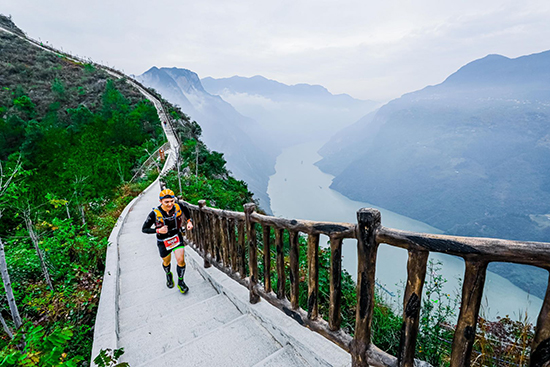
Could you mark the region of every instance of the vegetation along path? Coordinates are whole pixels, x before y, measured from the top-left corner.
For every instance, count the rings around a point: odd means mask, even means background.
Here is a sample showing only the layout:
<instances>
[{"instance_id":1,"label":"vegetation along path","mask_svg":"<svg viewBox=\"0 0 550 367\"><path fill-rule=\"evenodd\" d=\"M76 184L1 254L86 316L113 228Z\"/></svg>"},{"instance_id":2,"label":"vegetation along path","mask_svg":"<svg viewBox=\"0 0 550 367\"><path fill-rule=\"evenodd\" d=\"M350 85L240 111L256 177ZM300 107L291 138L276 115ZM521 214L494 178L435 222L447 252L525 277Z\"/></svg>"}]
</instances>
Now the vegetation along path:
<instances>
[{"instance_id":1,"label":"vegetation along path","mask_svg":"<svg viewBox=\"0 0 550 367\"><path fill-rule=\"evenodd\" d=\"M255 305L248 303L248 291L215 268L204 269L199 265L201 258L192 248L186 247L186 282L190 288L190 292L182 296L176 288L168 289L165 285L165 279L154 238L141 232L142 223L152 208L158 205L158 181L156 181L128 206L111 235L103 287L94 335L93 357L102 349L124 348L125 352L121 359L133 366L171 366L182 364L193 366L221 365L226 366L346 366L351 364L350 354L317 334L305 329L265 302ZM173 152L179 150L178 142L168 124L164 124L166 116L159 101L139 85L135 85L156 107L172 148L162 173L173 167L175 160Z\"/></svg>"},{"instance_id":2,"label":"vegetation along path","mask_svg":"<svg viewBox=\"0 0 550 367\"><path fill-rule=\"evenodd\" d=\"M121 230L118 242L119 258L119 286L117 318L118 328L117 347L124 347L125 353L122 358L132 366L173 366L181 364L192 366L222 365L227 366L274 366L278 365L301 366L309 364L298 351L281 337L272 335L257 317L239 305L238 301L233 302L226 293L233 293L222 285L214 286L215 281L206 273L201 273L197 262L198 256L191 248L187 248L187 263L186 282L190 288L189 294L181 295L177 288L169 289L165 286L165 279L153 237L140 233L143 220L157 202L157 185L146 191L133 206ZM241 286L237 284L236 294L242 288L243 303L247 303L248 291ZM330 350L337 348L333 345L329 345Z\"/></svg>"},{"instance_id":3,"label":"vegetation along path","mask_svg":"<svg viewBox=\"0 0 550 367\"><path fill-rule=\"evenodd\" d=\"M176 290L167 288L153 236L147 236L141 232L141 226L147 214L158 202L158 179L124 210L110 236L100 302L94 330L93 360L101 350L124 348L125 352L119 360L128 361L131 367L144 366L204 365L225 366L345 366L351 363L350 355L329 341L301 326L265 301L253 306L248 301L248 290L215 269L203 269L199 264L199 255L188 247L186 281L190 288L189 294L183 295ZM160 101L147 90L120 72L94 64L117 78L124 78L150 100L155 106L171 147L161 177L174 167L176 154L179 150L179 144ZM0 27L1 31L9 33L46 51L50 51L76 62L89 62L47 47L38 42Z\"/></svg>"}]
</instances>

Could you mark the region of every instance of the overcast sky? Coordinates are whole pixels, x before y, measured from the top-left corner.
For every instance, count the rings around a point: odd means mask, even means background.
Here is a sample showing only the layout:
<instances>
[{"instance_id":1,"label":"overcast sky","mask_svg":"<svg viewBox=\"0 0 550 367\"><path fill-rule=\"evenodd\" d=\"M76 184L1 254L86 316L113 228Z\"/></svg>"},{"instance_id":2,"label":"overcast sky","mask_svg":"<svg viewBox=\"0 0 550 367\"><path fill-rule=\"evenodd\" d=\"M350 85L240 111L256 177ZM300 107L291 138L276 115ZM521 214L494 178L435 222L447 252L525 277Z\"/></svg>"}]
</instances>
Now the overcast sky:
<instances>
[{"instance_id":1,"label":"overcast sky","mask_svg":"<svg viewBox=\"0 0 550 367\"><path fill-rule=\"evenodd\" d=\"M320 0L264 1L160 0L154 1L130 0L48 0L2 0L0 12L11 15L16 24L31 36L73 53L122 69L129 74L141 74L152 66L181 67L197 72L200 77L262 76L288 84L306 83L323 85L335 94L347 93L357 98L385 101L426 86L439 83L467 62L495 53L513 58L550 49L550 0L440 0L332 1Z\"/></svg>"}]
</instances>

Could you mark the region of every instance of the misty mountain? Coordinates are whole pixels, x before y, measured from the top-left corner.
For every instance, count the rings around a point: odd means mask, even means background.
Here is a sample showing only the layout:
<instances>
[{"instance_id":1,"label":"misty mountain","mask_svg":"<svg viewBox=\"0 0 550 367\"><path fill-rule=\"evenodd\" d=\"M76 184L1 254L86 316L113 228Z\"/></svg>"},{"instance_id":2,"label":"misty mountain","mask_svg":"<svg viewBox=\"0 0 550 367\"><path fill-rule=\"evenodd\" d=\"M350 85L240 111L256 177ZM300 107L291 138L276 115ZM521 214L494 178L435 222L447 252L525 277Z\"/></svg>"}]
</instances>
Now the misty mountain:
<instances>
[{"instance_id":1,"label":"misty mountain","mask_svg":"<svg viewBox=\"0 0 550 367\"><path fill-rule=\"evenodd\" d=\"M161 68L153 67L135 78L144 84L157 90L170 102L180 106L182 110L194 120L199 123L202 129L202 139L211 149L224 153L228 168L233 173L235 177L248 183L249 188L259 200L263 209L270 213L269 199L267 192L268 177L274 173L274 165L277 151L266 138L267 135L255 121L239 113L228 103L218 96L208 93L203 87L197 74L187 69L173 68Z\"/></svg>"},{"instance_id":2,"label":"misty mountain","mask_svg":"<svg viewBox=\"0 0 550 367\"><path fill-rule=\"evenodd\" d=\"M202 83L207 91L212 94L218 95L235 107L239 112L256 120L267 130L279 147L287 146L309 140L326 140L337 131L355 121L362 116L371 111L377 106L376 102L355 99L346 94L334 95L322 86L305 84L288 85L259 76L248 78L236 76L229 78L216 79L209 77L202 79Z\"/></svg>"},{"instance_id":3,"label":"misty mountain","mask_svg":"<svg viewBox=\"0 0 550 367\"><path fill-rule=\"evenodd\" d=\"M368 202L417 219L444 230L449 234L496 237L521 240L550 241L550 51L513 59L494 54L469 63L447 78L443 83L410 93L390 102L335 136L319 151L324 158L317 164L320 168L335 175L332 188L353 199ZM525 273L525 267L506 264L491 265L491 269L510 279L516 284L540 297L545 294L547 273L539 268Z\"/></svg>"}]
</instances>

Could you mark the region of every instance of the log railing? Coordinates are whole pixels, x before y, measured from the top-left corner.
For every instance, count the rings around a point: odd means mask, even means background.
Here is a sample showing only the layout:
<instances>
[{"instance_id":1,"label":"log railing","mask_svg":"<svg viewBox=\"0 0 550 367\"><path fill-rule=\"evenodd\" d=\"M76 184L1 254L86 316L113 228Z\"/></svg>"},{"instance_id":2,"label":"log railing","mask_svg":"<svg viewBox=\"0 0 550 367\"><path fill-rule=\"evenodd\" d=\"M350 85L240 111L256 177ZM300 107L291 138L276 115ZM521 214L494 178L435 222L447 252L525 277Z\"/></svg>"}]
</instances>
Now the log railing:
<instances>
[{"instance_id":1,"label":"log railing","mask_svg":"<svg viewBox=\"0 0 550 367\"><path fill-rule=\"evenodd\" d=\"M529 264L546 269L550 268L550 243L524 242L484 238L473 238L426 234L395 230L381 226L380 211L373 209L360 209L357 213L357 224L283 219L256 213L254 204L245 204L244 213L209 208L201 200L198 206L188 204L196 228L188 233L188 240L203 257L205 267L215 266L249 289L250 303L257 303L263 298L301 324L319 333L351 353L353 366L420 366L429 364L414 359L414 355L419 325L422 292L429 252L438 252L462 257L466 263L460 312L452 345L451 366L469 366L488 262L496 261ZM404 294L402 331L398 356L393 356L381 350L371 343L371 326L373 317L377 250L381 243L406 249L409 253L407 268L408 277ZM347 238L357 238L357 289L356 322L353 338L341 329L341 297L342 241ZM530 366L546 366L550 361L550 285L538 318L532 345ZM318 309L319 279L319 240L321 234L330 237L330 303L327 322L320 317ZM306 311L299 307L299 237L302 233L307 235L308 294ZM257 227L261 227L263 241L264 283L259 282ZM289 273L285 274L284 231L288 232L289 244ZM273 290L270 275L275 270L277 277L277 287ZM288 277L290 281L290 294L288 300L284 286ZM274 247L276 254L275 264L271 264L271 251ZM274 245L269 241L273 230L275 241Z\"/></svg>"}]
</instances>

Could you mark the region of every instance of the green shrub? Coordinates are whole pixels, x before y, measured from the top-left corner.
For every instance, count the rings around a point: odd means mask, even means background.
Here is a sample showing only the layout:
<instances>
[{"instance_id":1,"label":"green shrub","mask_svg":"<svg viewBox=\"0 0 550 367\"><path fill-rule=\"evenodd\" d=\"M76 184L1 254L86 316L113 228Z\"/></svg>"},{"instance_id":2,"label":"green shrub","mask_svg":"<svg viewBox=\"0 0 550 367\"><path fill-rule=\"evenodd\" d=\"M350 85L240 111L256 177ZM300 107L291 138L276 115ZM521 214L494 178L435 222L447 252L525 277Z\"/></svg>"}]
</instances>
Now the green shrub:
<instances>
[{"instance_id":1,"label":"green shrub","mask_svg":"<svg viewBox=\"0 0 550 367\"><path fill-rule=\"evenodd\" d=\"M80 356L76 356L71 358L67 357L65 349L73 334L70 328L55 329L48 334L43 326L35 326L29 323L17 332L7 346L0 350L0 366L31 366L54 367L76 367L78 363L84 359ZM22 344L23 348L19 348Z\"/></svg>"}]
</instances>

